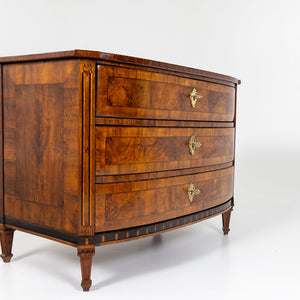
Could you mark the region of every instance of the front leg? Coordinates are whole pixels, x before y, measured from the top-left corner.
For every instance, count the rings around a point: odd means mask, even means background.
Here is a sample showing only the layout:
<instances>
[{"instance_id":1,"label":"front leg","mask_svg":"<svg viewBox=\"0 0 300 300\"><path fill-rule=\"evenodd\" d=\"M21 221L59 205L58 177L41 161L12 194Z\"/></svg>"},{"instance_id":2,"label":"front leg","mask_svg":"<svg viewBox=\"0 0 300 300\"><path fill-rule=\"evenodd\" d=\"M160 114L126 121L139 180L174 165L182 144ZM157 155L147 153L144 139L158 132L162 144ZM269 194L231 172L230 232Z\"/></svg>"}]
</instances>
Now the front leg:
<instances>
[{"instance_id":1,"label":"front leg","mask_svg":"<svg viewBox=\"0 0 300 300\"><path fill-rule=\"evenodd\" d=\"M95 247L93 246L80 246L76 249L78 250L78 255L80 258L81 267L82 279L81 285L83 289L83 291L89 291L90 288L92 283L91 277L92 257L94 256L95 252Z\"/></svg>"},{"instance_id":2,"label":"front leg","mask_svg":"<svg viewBox=\"0 0 300 300\"><path fill-rule=\"evenodd\" d=\"M229 226L230 222L230 219L231 213L233 209L232 206L231 208L222 214L223 231L224 235L228 235L228 234L230 230Z\"/></svg>"},{"instance_id":3,"label":"front leg","mask_svg":"<svg viewBox=\"0 0 300 300\"><path fill-rule=\"evenodd\" d=\"M8 229L4 227L5 228L0 228L1 247L2 251L1 257L5 263L11 262L10 261L12 257L14 255L11 253L13 240L14 230L12 229Z\"/></svg>"}]
</instances>

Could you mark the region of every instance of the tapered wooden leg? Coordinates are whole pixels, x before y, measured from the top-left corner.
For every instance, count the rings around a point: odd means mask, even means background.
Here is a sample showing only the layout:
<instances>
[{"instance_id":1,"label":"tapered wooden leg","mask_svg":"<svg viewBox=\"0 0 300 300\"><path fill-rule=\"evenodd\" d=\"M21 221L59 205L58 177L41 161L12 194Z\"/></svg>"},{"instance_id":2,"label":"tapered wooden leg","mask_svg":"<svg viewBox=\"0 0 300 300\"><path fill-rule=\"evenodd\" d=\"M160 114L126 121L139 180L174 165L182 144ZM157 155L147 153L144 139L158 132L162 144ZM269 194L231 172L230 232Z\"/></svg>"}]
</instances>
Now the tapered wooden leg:
<instances>
[{"instance_id":1,"label":"tapered wooden leg","mask_svg":"<svg viewBox=\"0 0 300 300\"><path fill-rule=\"evenodd\" d=\"M94 245L89 247L85 246L83 247L78 247L78 255L80 258L81 267L82 279L81 285L83 289L84 292L89 291L90 288L92 283L91 277L92 257L93 257L95 253L95 249Z\"/></svg>"},{"instance_id":2,"label":"tapered wooden leg","mask_svg":"<svg viewBox=\"0 0 300 300\"><path fill-rule=\"evenodd\" d=\"M5 263L11 262L10 261L12 257L14 255L11 253L13 240L14 230L10 229L0 228L1 243L1 247L2 251L1 257Z\"/></svg>"},{"instance_id":3,"label":"tapered wooden leg","mask_svg":"<svg viewBox=\"0 0 300 300\"><path fill-rule=\"evenodd\" d=\"M224 235L228 235L228 234L230 230L229 226L230 222L230 218L232 210L232 208L230 209L224 213L223 212L222 217L223 229L222 227L224 234Z\"/></svg>"}]
</instances>

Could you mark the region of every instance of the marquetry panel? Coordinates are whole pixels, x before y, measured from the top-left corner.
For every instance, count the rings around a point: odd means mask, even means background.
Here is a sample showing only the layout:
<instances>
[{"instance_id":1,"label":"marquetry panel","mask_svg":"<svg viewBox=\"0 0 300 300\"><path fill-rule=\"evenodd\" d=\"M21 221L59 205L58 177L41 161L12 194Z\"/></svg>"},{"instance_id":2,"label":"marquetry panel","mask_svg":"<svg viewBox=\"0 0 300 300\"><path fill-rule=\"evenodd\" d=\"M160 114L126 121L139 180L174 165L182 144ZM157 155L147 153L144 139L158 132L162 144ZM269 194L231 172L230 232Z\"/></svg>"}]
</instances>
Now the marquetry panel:
<instances>
[{"instance_id":1,"label":"marquetry panel","mask_svg":"<svg viewBox=\"0 0 300 300\"><path fill-rule=\"evenodd\" d=\"M77 232L77 205L79 193L79 149L78 145L79 131L79 117L80 111L78 95L79 91L78 80L79 63L75 60L56 61L3 65L4 149L4 167L5 215L14 218L74 233Z\"/></svg>"},{"instance_id":2,"label":"marquetry panel","mask_svg":"<svg viewBox=\"0 0 300 300\"><path fill-rule=\"evenodd\" d=\"M96 127L96 175L129 174L135 173L150 172L188 168L229 162L233 160L234 148L234 128L192 128L130 127L103 127ZM197 146L192 156L190 150L190 142L194 135Z\"/></svg>"},{"instance_id":3,"label":"marquetry panel","mask_svg":"<svg viewBox=\"0 0 300 300\"><path fill-rule=\"evenodd\" d=\"M174 218L197 211L201 211L220 204L230 199L233 195L233 167L221 170L191 175L165 178L161 179L130 182L105 184L96 184L96 232L119 229L119 228L130 227ZM194 195L192 203L188 196L189 187L192 182L201 193Z\"/></svg>"},{"instance_id":4,"label":"marquetry panel","mask_svg":"<svg viewBox=\"0 0 300 300\"><path fill-rule=\"evenodd\" d=\"M167 231L189 225L196 222L209 218L213 216L221 213L227 211L233 207L233 198L224 203L214 207L198 212L176 218L169 220L159 222L135 227L117 230L100 233L95 234L94 242L98 245L108 244L130 240L140 238L151 235Z\"/></svg>"},{"instance_id":5,"label":"marquetry panel","mask_svg":"<svg viewBox=\"0 0 300 300\"><path fill-rule=\"evenodd\" d=\"M98 116L115 116L124 117L174 120L233 121L234 115L234 109L235 89L232 87L198 80L152 72L145 71L138 69L98 65L97 103L96 112ZM198 91L199 98L193 108L190 97L194 88Z\"/></svg>"}]
</instances>

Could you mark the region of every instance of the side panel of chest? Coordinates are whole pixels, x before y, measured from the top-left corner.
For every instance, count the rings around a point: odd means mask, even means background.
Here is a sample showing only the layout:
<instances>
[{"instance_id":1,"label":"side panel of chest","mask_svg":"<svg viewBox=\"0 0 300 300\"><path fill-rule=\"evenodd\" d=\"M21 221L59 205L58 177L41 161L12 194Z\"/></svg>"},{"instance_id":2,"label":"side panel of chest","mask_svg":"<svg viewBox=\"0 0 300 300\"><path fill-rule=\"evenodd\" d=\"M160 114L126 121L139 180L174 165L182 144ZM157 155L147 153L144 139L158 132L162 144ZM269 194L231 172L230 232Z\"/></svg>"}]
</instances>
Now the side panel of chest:
<instances>
[{"instance_id":1,"label":"side panel of chest","mask_svg":"<svg viewBox=\"0 0 300 300\"><path fill-rule=\"evenodd\" d=\"M43 62L3 65L3 72L4 158L4 198L5 216L73 233L77 233L77 207L79 191L79 117L80 113L79 100L79 60L74 60L65 61Z\"/></svg>"}]
</instances>

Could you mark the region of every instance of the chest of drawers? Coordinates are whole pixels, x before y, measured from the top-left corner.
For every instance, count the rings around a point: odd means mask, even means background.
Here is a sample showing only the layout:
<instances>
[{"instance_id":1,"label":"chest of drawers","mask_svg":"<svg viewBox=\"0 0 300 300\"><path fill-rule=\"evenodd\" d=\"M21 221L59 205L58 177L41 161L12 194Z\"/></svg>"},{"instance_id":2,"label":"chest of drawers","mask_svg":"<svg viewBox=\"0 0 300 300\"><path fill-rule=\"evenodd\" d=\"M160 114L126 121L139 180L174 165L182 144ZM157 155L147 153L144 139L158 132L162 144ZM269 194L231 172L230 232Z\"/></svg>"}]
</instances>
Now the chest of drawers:
<instances>
[{"instance_id":1,"label":"chest of drawers","mask_svg":"<svg viewBox=\"0 0 300 300\"><path fill-rule=\"evenodd\" d=\"M200 221L222 213L224 235L228 233L230 217L233 204L236 92L239 81L232 77L194 69L147 60L91 51L76 50L54 53L0 58L0 95L1 99L0 144L0 226L2 253L3 262L10 262L14 229L46 237L76 247L81 263L83 291L88 291L91 285L91 265L96 246L120 242L156 234Z\"/></svg>"}]
</instances>

